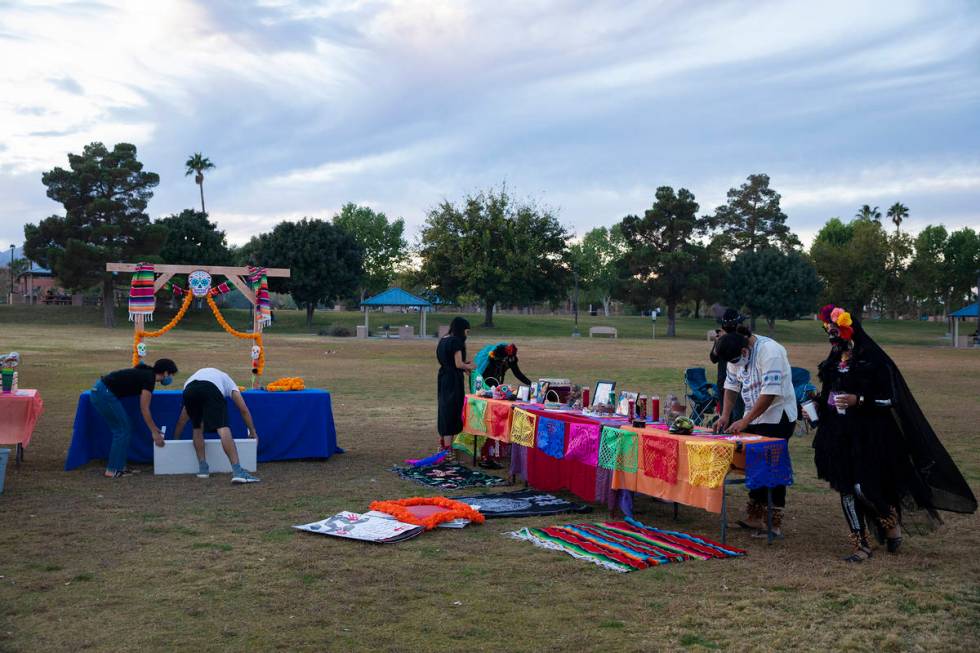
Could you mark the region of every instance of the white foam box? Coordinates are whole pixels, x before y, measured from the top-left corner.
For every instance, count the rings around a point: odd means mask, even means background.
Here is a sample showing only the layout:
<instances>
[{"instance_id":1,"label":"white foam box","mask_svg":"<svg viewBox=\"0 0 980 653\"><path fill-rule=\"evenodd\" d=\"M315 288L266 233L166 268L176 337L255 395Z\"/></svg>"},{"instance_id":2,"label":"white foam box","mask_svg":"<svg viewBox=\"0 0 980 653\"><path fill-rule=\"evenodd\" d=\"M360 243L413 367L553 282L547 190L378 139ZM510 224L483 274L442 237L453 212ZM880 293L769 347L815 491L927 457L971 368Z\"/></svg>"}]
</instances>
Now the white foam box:
<instances>
[{"instance_id":1,"label":"white foam box","mask_svg":"<svg viewBox=\"0 0 980 653\"><path fill-rule=\"evenodd\" d=\"M180 474L196 474L199 468L197 457L192 440L167 440L164 447L153 446L154 456L154 475ZM211 473L231 473L231 465L218 439L205 439L205 456ZM236 445L241 466L246 470L252 472L257 471L257 439L234 439Z\"/></svg>"}]
</instances>

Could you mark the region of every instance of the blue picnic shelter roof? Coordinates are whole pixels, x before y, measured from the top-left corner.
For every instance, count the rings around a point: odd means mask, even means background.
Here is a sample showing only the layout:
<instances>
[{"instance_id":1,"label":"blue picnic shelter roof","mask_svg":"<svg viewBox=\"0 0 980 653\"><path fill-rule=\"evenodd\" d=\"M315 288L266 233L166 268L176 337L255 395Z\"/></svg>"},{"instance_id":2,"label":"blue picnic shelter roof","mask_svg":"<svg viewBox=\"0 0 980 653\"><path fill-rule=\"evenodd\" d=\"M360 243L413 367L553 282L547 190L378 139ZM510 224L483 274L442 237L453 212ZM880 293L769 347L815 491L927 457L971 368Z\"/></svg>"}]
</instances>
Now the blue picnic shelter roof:
<instances>
[{"instance_id":1,"label":"blue picnic shelter roof","mask_svg":"<svg viewBox=\"0 0 980 653\"><path fill-rule=\"evenodd\" d=\"M391 288L383 292L362 302L361 306L413 306L428 307L432 304L425 299L419 297L400 288Z\"/></svg>"},{"instance_id":2,"label":"blue picnic shelter roof","mask_svg":"<svg viewBox=\"0 0 980 653\"><path fill-rule=\"evenodd\" d=\"M958 310L950 314L950 316L955 318L976 317L980 316L980 303L975 302Z\"/></svg>"}]
</instances>

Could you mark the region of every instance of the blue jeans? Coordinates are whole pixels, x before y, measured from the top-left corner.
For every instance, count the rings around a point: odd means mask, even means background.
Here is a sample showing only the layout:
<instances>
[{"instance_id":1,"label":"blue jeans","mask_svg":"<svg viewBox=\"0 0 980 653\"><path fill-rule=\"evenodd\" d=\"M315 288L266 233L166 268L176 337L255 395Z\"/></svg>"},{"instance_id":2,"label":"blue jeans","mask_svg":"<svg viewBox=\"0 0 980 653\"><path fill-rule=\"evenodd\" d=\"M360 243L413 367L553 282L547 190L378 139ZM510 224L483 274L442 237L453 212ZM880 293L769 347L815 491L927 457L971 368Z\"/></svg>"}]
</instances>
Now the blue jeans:
<instances>
[{"instance_id":1,"label":"blue jeans","mask_svg":"<svg viewBox=\"0 0 980 653\"><path fill-rule=\"evenodd\" d=\"M128 416L120 401L105 385L101 379L93 386L91 393L91 403L106 422L112 434L112 440L110 452L107 464L107 471L120 471L126 468L128 451L132 432L132 427Z\"/></svg>"}]
</instances>

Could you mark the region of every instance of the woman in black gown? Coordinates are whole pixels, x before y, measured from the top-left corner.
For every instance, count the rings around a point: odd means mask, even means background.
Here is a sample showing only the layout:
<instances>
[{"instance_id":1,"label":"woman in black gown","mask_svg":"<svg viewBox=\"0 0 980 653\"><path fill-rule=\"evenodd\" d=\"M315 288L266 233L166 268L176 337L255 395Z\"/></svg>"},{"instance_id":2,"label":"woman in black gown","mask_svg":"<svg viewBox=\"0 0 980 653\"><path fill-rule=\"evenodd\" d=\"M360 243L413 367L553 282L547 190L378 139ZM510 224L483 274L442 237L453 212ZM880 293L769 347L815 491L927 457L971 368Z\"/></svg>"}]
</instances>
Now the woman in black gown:
<instances>
[{"instance_id":1,"label":"woman in black gown","mask_svg":"<svg viewBox=\"0 0 980 653\"><path fill-rule=\"evenodd\" d=\"M466 347L465 343L470 327L469 321L457 316L451 323L449 333L440 340L437 346L436 355L440 365L437 379L438 429L442 450L451 448L453 437L463 430L463 407L465 395L464 372L473 370L475 366L466 360Z\"/></svg>"},{"instance_id":2,"label":"woman in black gown","mask_svg":"<svg viewBox=\"0 0 980 653\"><path fill-rule=\"evenodd\" d=\"M941 522L936 510L964 513L974 513L978 505L974 495L930 426L893 361L845 310L829 305L822 309L820 315L832 346L830 354L819 366L819 377L822 383L818 427L813 444L818 475L840 493L842 510L849 528L853 552L845 561L861 562L873 556L866 527L872 528L879 543L886 544L888 553L896 553L901 543L901 527L908 528L915 517L921 517L921 525L932 526Z\"/></svg>"}]
</instances>

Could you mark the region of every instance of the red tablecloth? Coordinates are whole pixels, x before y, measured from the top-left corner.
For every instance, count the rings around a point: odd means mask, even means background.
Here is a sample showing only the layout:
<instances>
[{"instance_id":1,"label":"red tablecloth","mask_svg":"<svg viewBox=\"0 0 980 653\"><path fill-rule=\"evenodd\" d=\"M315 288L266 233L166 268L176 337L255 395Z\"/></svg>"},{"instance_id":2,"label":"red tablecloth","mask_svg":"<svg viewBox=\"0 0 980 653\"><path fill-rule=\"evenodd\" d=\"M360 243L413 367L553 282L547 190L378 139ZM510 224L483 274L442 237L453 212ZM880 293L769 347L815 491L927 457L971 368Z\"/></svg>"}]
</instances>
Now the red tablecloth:
<instances>
[{"instance_id":1,"label":"red tablecloth","mask_svg":"<svg viewBox=\"0 0 980 653\"><path fill-rule=\"evenodd\" d=\"M19 444L25 447L29 444L37 421L43 412L43 402L37 389L20 389L13 393L0 393L0 444Z\"/></svg>"}]
</instances>

